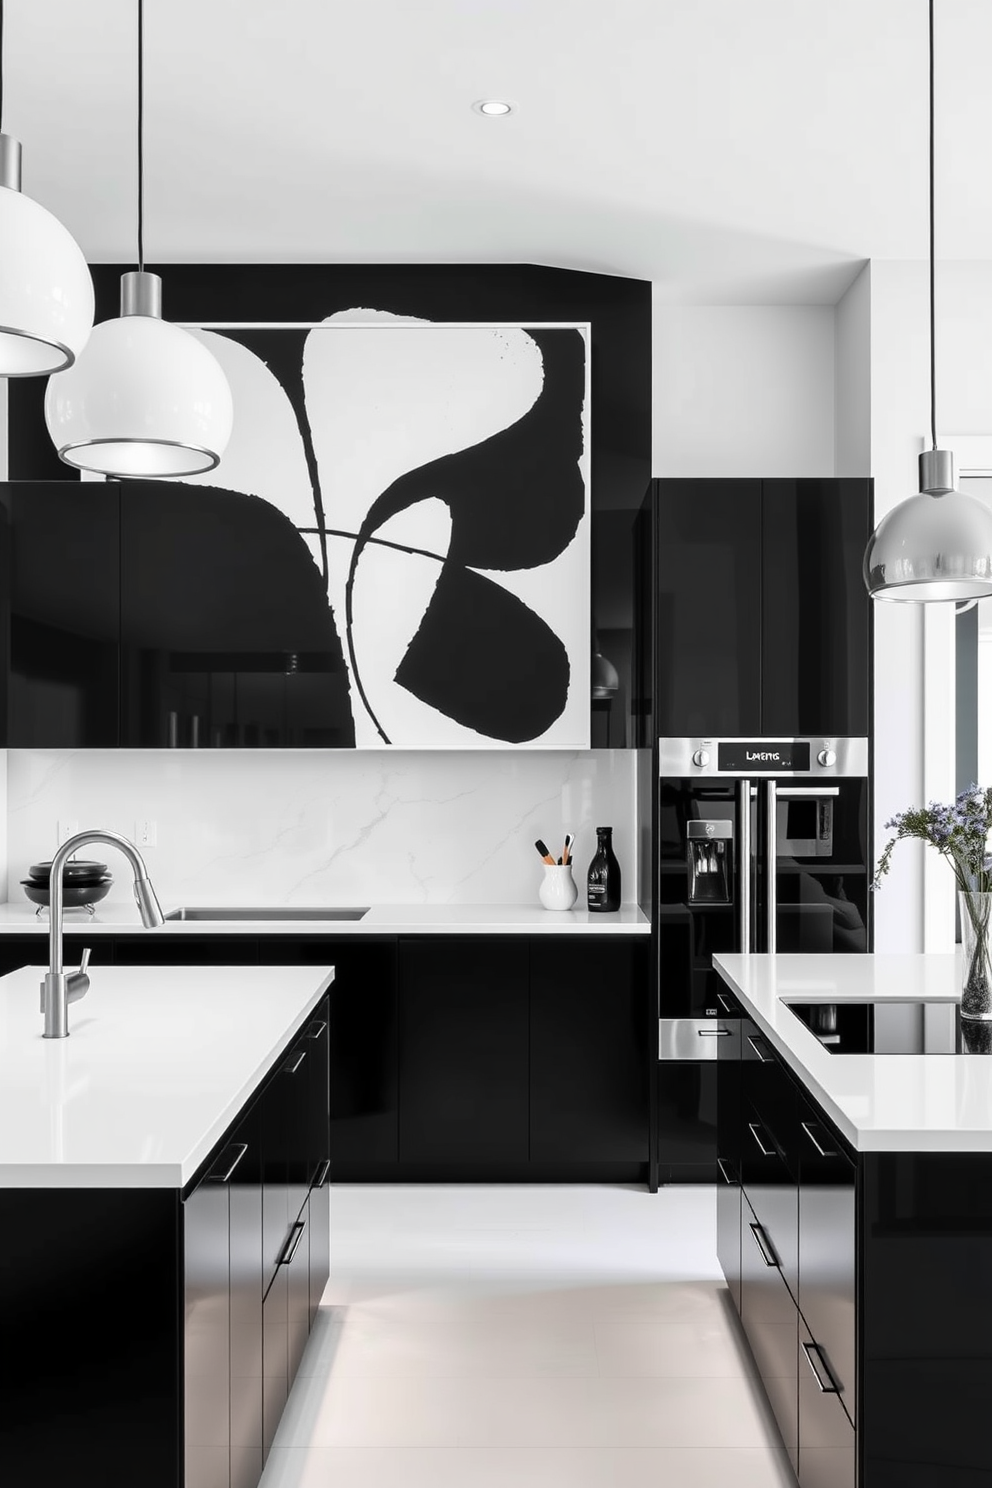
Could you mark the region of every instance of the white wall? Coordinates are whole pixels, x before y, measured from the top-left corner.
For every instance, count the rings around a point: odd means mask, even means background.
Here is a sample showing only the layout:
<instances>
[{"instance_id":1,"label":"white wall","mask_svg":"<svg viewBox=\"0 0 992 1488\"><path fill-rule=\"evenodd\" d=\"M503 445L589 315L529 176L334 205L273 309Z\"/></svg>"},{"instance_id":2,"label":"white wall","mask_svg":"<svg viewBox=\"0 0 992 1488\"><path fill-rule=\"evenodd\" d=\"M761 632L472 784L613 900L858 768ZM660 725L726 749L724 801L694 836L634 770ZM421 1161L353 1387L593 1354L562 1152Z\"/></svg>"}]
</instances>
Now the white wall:
<instances>
[{"instance_id":1,"label":"white wall","mask_svg":"<svg viewBox=\"0 0 992 1488\"><path fill-rule=\"evenodd\" d=\"M534 903L543 872L534 841L540 836L557 856L566 829L576 833L576 883L584 894L586 869L595 849L595 826L612 824L626 900L636 900L635 751L542 752L284 751L8 751L8 803L11 900L22 897L18 885L32 862L53 856L59 819L109 828L130 837L140 817L157 821L158 845L142 850L163 903L241 904ZM128 896L126 867L107 858L125 900Z\"/></svg>"},{"instance_id":2,"label":"white wall","mask_svg":"<svg viewBox=\"0 0 992 1488\"><path fill-rule=\"evenodd\" d=\"M868 476L871 472L871 267L869 263L862 271L835 307L835 475L840 476Z\"/></svg>"},{"instance_id":3,"label":"white wall","mask_svg":"<svg viewBox=\"0 0 992 1488\"><path fill-rule=\"evenodd\" d=\"M954 664L953 616L948 606L877 605L876 610L875 679L876 845L879 849L887 836L882 824L895 810L954 795ZM876 261L871 264L871 461L875 479L876 521L895 504L918 490L917 457L930 426L928 265L924 262ZM953 449L955 434L992 434L992 263L939 263L936 280L937 443ZM949 949L953 939L953 878L937 854L914 843L902 843L894 857L892 874L876 902L876 945L879 950Z\"/></svg>"},{"instance_id":4,"label":"white wall","mask_svg":"<svg viewBox=\"0 0 992 1488\"><path fill-rule=\"evenodd\" d=\"M704 306L667 303L656 292L653 308L653 472L654 476L809 477L833 475L835 458L834 309L830 306Z\"/></svg>"}]
</instances>

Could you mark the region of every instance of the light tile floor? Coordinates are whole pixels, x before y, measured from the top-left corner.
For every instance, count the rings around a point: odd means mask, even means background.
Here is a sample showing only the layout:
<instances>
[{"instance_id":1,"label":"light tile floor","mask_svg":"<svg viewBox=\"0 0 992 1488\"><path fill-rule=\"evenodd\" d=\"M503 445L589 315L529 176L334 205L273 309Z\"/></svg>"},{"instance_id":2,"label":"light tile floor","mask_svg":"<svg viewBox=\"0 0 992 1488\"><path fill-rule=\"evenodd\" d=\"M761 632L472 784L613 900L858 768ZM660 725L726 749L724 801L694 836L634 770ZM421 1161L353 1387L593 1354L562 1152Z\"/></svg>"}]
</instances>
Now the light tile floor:
<instances>
[{"instance_id":1,"label":"light tile floor","mask_svg":"<svg viewBox=\"0 0 992 1488\"><path fill-rule=\"evenodd\" d=\"M715 1192L708 1187L672 1187L653 1195L635 1187L461 1186L337 1186L332 1189L332 1278L260 1488L662 1488L795 1488L795 1483L734 1320L715 1254Z\"/></svg>"}]
</instances>

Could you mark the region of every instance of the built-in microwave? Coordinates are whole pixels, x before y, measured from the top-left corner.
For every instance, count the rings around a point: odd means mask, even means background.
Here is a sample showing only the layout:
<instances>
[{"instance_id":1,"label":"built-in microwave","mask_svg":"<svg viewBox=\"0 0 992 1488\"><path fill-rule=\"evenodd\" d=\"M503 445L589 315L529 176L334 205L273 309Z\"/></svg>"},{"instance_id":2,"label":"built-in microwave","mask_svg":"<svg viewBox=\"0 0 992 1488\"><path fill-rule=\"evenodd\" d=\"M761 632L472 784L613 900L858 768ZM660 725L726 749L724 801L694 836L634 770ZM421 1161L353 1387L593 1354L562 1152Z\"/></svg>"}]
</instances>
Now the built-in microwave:
<instances>
[{"instance_id":1,"label":"built-in microwave","mask_svg":"<svg viewBox=\"0 0 992 1488\"><path fill-rule=\"evenodd\" d=\"M807 858L816 857L830 858L833 854L834 806L840 789L835 786L802 786L779 783L776 795L776 850L779 857Z\"/></svg>"}]
</instances>

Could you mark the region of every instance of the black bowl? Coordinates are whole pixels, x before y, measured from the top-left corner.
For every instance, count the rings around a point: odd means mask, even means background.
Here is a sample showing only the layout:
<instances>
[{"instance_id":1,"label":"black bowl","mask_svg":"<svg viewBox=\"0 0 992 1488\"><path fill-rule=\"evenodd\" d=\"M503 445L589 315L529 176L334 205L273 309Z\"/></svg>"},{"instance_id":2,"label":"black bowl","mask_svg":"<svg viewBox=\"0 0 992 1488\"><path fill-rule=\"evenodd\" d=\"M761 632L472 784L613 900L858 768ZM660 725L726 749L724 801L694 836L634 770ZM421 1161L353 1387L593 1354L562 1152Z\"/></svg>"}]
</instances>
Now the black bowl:
<instances>
[{"instance_id":1,"label":"black bowl","mask_svg":"<svg viewBox=\"0 0 992 1488\"><path fill-rule=\"evenodd\" d=\"M89 885L72 884L65 886L63 893L63 902L65 907L75 907L94 904L105 898L109 893L113 883L112 878L108 877ZM27 898L33 903L46 906L50 905L50 888L24 879L21 883Z\"/></svg>"},{"instance_id":2,"label":"black bowl","mask_svg":"<svg viewBox=\"0 0 992 1488\"><path fill-rule=\"evenodd\" d=\"M63 883L82 881L87 883L100 881L107 874L107 865L93 861L81 860L70 860L63 867ZM42 883L48 883L51 871L51 860L34 864L28 870L30 879Z\"/></svg>"}]
</instances>

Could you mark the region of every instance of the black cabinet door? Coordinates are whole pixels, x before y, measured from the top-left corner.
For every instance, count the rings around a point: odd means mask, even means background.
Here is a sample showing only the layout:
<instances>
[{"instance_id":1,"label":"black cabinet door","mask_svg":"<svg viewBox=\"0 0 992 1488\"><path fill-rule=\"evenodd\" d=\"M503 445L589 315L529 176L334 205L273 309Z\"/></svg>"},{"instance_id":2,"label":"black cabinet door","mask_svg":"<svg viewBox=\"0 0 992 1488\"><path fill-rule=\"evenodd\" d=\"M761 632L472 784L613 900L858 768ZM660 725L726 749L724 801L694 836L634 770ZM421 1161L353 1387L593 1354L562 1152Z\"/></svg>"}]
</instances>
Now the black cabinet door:
<instances>
[{"instance_id":1,"label":"black cabinet door","mask_svg":"<svg viewBox=\"0 0 992 1488\"><path fill-rule=\"evenodd\" d=\"M785 1283L760 1221L751 1208L745 1192L741 1205L741 1319L763 1385L794 1470L798 1459L798 1311Z\"/></svg>"},{"instance_id":2,"label":"black cabinet door","mask_svg":"<svg viewBox=\"0 0 992 1488\"><path fill-rule=\"evenodd\" d=\"M853 1422L856 1418L856 1320L855 1315L856 1293L856 1168L825 1121L810 1103L800 1100L799 1177L799 1305L830 1378L835 1382L838 1397Z\"/></svg>"},{"instance_id":3,"label":"black cabinet door","mask_svg":"<svg viewBox=\"0 0 992 1488\"><path fill-rule=\"evenodd\" d=\"M263 1328L262 1305L262 1165L261 1102L256 1100L239 1122L231 1139L235 1163L229 1179L230 1227L230 1362L231 1488L255 1488L263 1467Z\"/></svg>"},{"instance_id":4,"label":"black cabinet door","mask_svg":"<svg viewBox=\"0 0 992 1488\"><path fill-rule=\"evenodd\" d=\"M0 617L0 631L9 632L9 663L2 681L7 691L4 742L8 747L113 747L119 743L119 648L120 640L119 483L65 481L0 484L4 520L0 524L0 562L4 600Z\"/></svg>"},{"instance_id":5,"label":"black cabinet door","mask_svg":"<svg viewBox=\"0 0 992 1488\"><path fill-rule=\"evenodd\" d=\"M375 1164L396 1161L398 1153L398 1114L396 956L395 944L385 941L306 936L267 937L259 940L259 958L271 964L333 966L334 972L326 1015L329 1025L330 1089L330 1151L336 1174Z\"/></svg>"},{"instance_id":6,"label":"black cabinet door","mask_svg":"<svg viewBox=\"0 0 992 1488\"><path fill-rule=\"evenodd\" d=\"M742 1113L741 1104L741 1011L735 999L725 992L718 992L717 999L722 1013L718 1021L717 1064L717 1254L735 1306L740 1312L741 1286L741 1185L740 1178Z\"/></svg>"},{"instance_id":7,"label":"black cabinet door","mask_svg":"<svg viewBox=\"0 0 992 1488\"><path fill-rule=\"evenodd\" d=\"M657 691L655 719L658 736L745 735L760 733L761 665L760 599L761 543L761 483L756 480L669 480L657 481L657 579L654 600Z\"/></svg>"},{"instance_id":8,"label":"black cabinet door","mask_svg":"<svg viewBox=\"0 0 992 1488\"><path fill-rule=\"evenodd\" d=\"M529 1087L528 949L526 941L508 936L437 940L408 938L399 942L399 1066L400 1112L399 1154L402 1161L423 1163L466 1162L483 1169L485 1165L528 1161Z\"/></svg>"},{"instance_id":9,"label":"black cabinet door","mask_svg":"<svg viewBox=\"0 0 992 1488\"><path fill-rule=\"evenodd\" d=\"M799 1317L798 1399L798 1477L801 1488L856 1488L856 1447L855 1430L839 1400L835 1381L812 1334ZM939 1470L929 1481L939 1481ZM898 1462L895 1466L898 1474L904 1465Z\"/></svg>"},{"instance_id":10,"label":"black cabinet door","mask_svg":"<svg viewBox=\"0 0 992 1488\"><path fill-rule=\"evenodd\" d=\"M293 1241L294 1226L307 1195L309 1184L309 1071L307 1062L311 1041L301 1036L281 1059L262 1095L263 1188L262 1193L262 1284L266 1288Z\"/></svg>"},{"instance_id":11,"label":"black cabinet door","mask_svg":"<svg viewBox=\"0 0 992 1488\"><path fill-rule=\"evenodd\" d=\"M659 1177L662 1182L693 1181L714 1182L717 1177L716 1161L717 1135L717 1063L713 1060L661 1060L657 1066L658 1096L658 1147Z\"/></svg>"},{"instance_id":12,"label":"black cabinet door","mask_svg":"<svg viewBox=\"0 0 992 1488\"><path fill-rule=\"evenodd\" d=\"M229 1242L230 1192L225 1176L236 1155L235 1149L225 1150L183 1205L184 1254L184 1376L185 1488L228 1488L230 1481L230 1369L231 1323Z\"/></svg>"},{"instance_id":13,"label":"black cabinet door","mask_svg":"<svg viewBox=\"0 0 992 1488\"><path fill-rule=\"evenodd\" d=\"M565 941L533 939L530 951L530 1156L532 1161L646 1161L648 1156L648 943L615 939Z\"/></svg>"},{"instance_id":14,"label":"black cabinet door","mask_svg":"<svg viewBox=\"0 0 992 1488\"><path fill-rule=\"evenodd\" d=\"M310 1322L310 1290L309 1285L310 1245L309 1205L306 1201L294 1222L290 1243L285 1255L284 1265L287 1272L288 1368L290 1385L296 1374L308 1339Z\"/></svg>"},{"instance_id":15,"label":"black cabinet door","mask_svg":"<svg viewBox=\"0 0 992 1488\"><path fill-rule=\"evenodd\" d=\"M282 513L262 500L217 489L174 482L131 481L123 497L121 520L122 743L131 747L289 747L354 745L354 732L341 648L321 573L300 533Z\"/></svg>"},{"instance_id":16,"label":"black cabinet door","mask_svg":"<svg viewBox=\"0 0 992 1488\"><path fill-rule=\"evenodd\" d=\"M263 1302L263 1456L267 1457L288 1397L290 1380L289 1371L289 1338L288 1271L286 1266L278 1266Z\"/></svg>"},{"instance_id":17,"label":"black cabinet door","mask_svg":"<svg viewBox=\"0 0 992 1488\"><path fill-rule=\"evenodd\" d=\"M870 601L862 577L862 560L871 529L871 483L863 479L821 480L771 480L762 482L762 623L761 648L762 734L790 736L806 734L862 736L869 732Z\"/></svg>"},{"instance_id":18,"label":"black cabinet door","mask_svg":"<svg viewBox=\"0 0 992 1488\"><path fill-rule=\"evenodd\" d=\"M761 1227L765 1241L794 1300L798 1297L798 1115L796 1089L781 1062L753 1023L742 1019L742 1097L741 1172L742 1186Z\"/></svg>"},{"instance_id":19,"label":"black cabinet door","mask_svg":"<svg viewBox=\"0 0 992 1488\"><path fill-rule=\"evenodd\" d=\"M311 1327L329 1276L330 1258L330 1218L328 1178L330 1170L329 1053L329 998L325 995L305 1032L310 1044L308 1082L309 1116L308 1125L310 1188L307 1205L308 1217L308 1287L309 1297L308 1322Z\"/></svg>"},{"instance_id":20,"label":"black cabinet door","mask_svg":"<svg viewBox=\"0 0 992 1488\"><path fill-rule=\"evenodd\" d=\"M398 1153L398 1048L396 950L393 945L375 944L352 946L337 944L328 959L335 965L335 978L330 991L329 1011L331 1073L330 1077L331 1155L336 1169L340 1165L397 1161Z\"/></svg>"}]
</instances>

